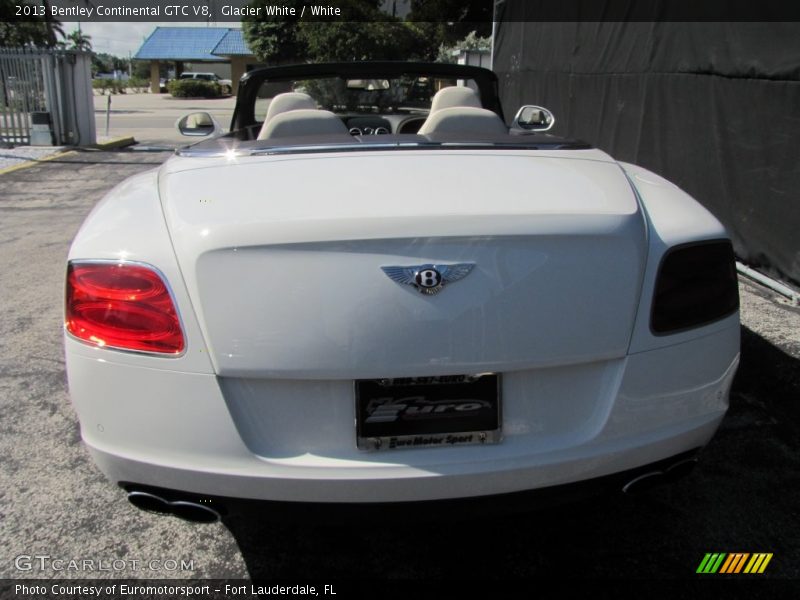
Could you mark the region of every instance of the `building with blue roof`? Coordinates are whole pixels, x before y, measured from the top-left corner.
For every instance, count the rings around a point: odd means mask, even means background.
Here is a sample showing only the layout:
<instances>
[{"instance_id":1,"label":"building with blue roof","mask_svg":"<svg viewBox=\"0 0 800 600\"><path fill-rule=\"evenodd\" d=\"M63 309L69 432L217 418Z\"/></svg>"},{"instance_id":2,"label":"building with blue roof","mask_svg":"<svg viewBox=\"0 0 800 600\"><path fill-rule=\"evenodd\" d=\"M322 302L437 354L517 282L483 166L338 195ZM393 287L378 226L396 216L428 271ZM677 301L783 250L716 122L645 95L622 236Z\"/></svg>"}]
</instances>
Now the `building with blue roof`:
<instances>
[{"instance_id":1,"label":"building with blue roof","mask_svg":"<svg viewBox=\"0 0 800 600\"><path fill-rule=\"evenodd\" d=\"M229 29L222 38L212 52L212 54L223 56L254 56L245 40L241 29Z\"/></svg>"},{"instance_id":2,"label":"building with blue roof","mask_svg":"<svg viewBox=\"0 0 800 600\"><path fill-rule=\"evenodd\" d=\"M176 77L183 71L183 63L223 63L230 64L233 93L237 91L239 78L247 71L248 64L256 63L256 58L246 43L241 29L221 27L157 27L144 42L133 58L137 60L147 60L151 62L151 92L158 93L160 89L160 79L159 75L161 64L166 62L175 64Z\"/></svg>"}]
</instances>

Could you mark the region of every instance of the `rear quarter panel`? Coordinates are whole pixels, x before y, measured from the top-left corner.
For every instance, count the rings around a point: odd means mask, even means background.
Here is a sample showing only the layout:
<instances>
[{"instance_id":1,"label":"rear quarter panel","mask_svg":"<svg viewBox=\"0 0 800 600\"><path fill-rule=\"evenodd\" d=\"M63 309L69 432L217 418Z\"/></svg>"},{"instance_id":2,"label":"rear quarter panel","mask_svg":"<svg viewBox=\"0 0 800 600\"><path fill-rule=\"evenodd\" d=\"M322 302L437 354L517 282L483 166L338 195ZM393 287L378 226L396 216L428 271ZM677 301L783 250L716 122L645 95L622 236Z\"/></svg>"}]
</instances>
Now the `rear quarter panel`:
<instances>
[{"instance_id":1,"label":"rear quarter panel","mask_svg":"<svg viewBox=\"0 0 800 600\"><path fill-rule=\"evenodd\" d=\"M158 170L153 170L129 178L111 191L91 212L77 234L68 254L69 261L97 260L134 261L155 267L164 276L177 304L187 343L186 351L178 357L149 356L145 354L104 349L70 339L68 357L71 352L99 360L148 367L188 372L211 373L212 369L207 349L198 325L175 255L164 219L158 193Z\"/></svg>"},{"instance_id":2,"label":"rear quarter panel","mask_svg":"<svg viewBox=\"0 0 800 600\"><path fill-rule=\"evenodd\" d=\"M722 224L705 208L673 183L641 167L626 163L619 163L628 177L638 197L648 224L648 259L645 271L641 298L630 346L629 353L633 354L689 341L731 328L739 328L739 311L730 316L710 324L683 332L662 336L655 336L650 329L651 306L660 263L668 249L678 245L701 240L728 239L729 235Z\"/></svg>"}]
</instances>

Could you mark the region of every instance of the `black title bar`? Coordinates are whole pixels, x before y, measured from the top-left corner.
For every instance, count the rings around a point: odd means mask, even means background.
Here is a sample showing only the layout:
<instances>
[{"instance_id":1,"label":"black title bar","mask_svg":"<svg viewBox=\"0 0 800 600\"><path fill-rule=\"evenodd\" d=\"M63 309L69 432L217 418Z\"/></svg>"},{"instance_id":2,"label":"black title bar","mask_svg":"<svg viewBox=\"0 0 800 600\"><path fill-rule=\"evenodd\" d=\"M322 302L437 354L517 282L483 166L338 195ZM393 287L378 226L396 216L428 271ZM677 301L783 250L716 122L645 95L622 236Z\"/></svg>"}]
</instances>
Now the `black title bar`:
<instances>
[{"instance_id":1,"label":"black title bar","mask_svg":"<svg viewBox=\"0 0 800 600\"><path fill-rule=\"evenodd\" d=\"M146 22L151 21L220 23L269 18L291 21L375 21L396 19L386 11L384 19L357 6L353 0L322 0L318 2L299 0L274 1L268 0L87 0L12 0L10 6L4 7L4 21L27 21L45 18L68 22ZM800 3L789 0L504 0L494 0L494 20L510 22L697 22L800 21ZM445 22L462 20L463 7L448 1L437 7L438 0L425 0L425 19ZM492 0L486 0L486 10L470 13L492 15Z\"/></svg>"}]
</instances>

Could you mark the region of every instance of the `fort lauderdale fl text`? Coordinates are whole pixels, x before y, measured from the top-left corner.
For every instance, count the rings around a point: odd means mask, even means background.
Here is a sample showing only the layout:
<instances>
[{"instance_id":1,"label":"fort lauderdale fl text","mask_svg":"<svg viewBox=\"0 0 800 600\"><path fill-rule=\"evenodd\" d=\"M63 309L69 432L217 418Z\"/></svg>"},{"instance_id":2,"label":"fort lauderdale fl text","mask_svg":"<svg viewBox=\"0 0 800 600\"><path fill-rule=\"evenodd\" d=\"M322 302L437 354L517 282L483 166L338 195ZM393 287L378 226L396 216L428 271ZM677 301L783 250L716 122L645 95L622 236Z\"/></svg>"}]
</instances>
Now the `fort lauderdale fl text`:
<instances>
[{"instance_id":1,"label":"fort lauderdale fl text","mask_svg":"<svg viewBox=\"0 0 800 600\"><path fill-rule=\"evenodd\" d=\"M215 589L208 585L141 585L123 584L101 585L66 585L62 584L42 585L15 584L15 592L16 596L46 596L48 592L54 596L95 596L100 598L106 595L134 596L149 595L173 597L178 596L204 596L223 593L227 596L250 595L264 596L268 595L281 596L336 596L333 585L325 584L322 591L313 585L300 584L288 585L273 584L267 585L234 585L226 584Z\"/></svg>"},{"instance_id":2,"label":"fort lauderdale fl text","mask_svg":"<svg viewBox=\"0 0 800 600\"><path fill-rule=\"evenodd\" d=\"M50 17L75 17L85 19L90 19L95 16L100 17L169 17L178 16L211 17L209 5L184 5L180 4L130 7L124 6L105 6L101 4L96 6L80 6L62 7L50 5ZM221 16L245 17L282 16L302 18L307 15L317 17L337 17L342 16L341 8L319 4L303 5L298 11L297 7L276 4L256 7L225 5L220 7ZM46 16L46 6L16 5L17 16Z\"/></svg>"}]
</instances>

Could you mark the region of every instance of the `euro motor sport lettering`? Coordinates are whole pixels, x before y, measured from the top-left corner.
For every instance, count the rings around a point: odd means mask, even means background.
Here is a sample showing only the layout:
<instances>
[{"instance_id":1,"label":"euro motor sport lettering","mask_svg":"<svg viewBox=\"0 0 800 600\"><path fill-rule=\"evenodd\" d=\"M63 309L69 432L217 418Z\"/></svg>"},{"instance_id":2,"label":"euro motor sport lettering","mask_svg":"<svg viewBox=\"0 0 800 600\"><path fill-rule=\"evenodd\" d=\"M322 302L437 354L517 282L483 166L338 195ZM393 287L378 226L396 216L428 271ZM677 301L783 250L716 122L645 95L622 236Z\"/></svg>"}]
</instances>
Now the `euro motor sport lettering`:
<instances>
[{"instance_id":1,"label":"euro motor sport lettering","mask_svg":"<svg viewBox=\"0 0 800 600\"><path fill-rule=\"evenodd\" d=\"M497 441L498 436L490 433L499 431L500 415L499 377L496 373L477 376L422 377L356 381L357 423L359 447L370 449L473 444Z\"/></svg>"},{"instance_id":2,"label":"euro motor sport lettering","mask_svg":"<svg viewBox=\"0 0 800 600\"><path fill-rule=\"evenodd\" d=\"M438 445L443 446L474 443L477 441L486 441L486 435L482 433L467 433L463 434L443 434L424 436L388 437L388 449L407 447L436 446Z\"/></svg>"},{"instance_id":3,"label":"euro motor sport lettering","mask_svg":"<svg viewBox=\"0 0 800 600\"><path fill-rule=\"evenodd\" d=\"M474 413L483 409L492 409L492 405L489 401L475 399L431 401L422 396L413 396L404 398L396 399L390 397L378 398L370 401L367 407L367 417L364 423L377 423L394 422L400 420L426 419L448 417L457 417L464 413Z\"/></svg>"}]
</instances>

